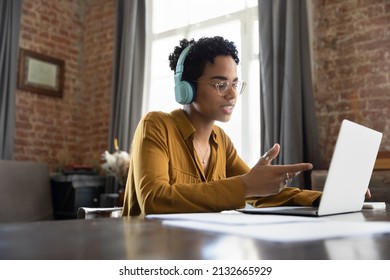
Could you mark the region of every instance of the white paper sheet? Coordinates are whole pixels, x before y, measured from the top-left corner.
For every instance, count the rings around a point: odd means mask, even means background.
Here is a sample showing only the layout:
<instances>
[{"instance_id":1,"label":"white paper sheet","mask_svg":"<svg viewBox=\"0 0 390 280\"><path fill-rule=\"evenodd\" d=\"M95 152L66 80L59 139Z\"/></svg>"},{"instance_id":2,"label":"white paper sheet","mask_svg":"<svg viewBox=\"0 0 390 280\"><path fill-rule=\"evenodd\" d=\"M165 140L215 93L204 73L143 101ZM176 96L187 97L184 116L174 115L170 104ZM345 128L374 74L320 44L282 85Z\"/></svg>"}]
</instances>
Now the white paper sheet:
<instances>
[{"instance_id":1,"label":"white paper sheet","mask_svg":"<svg viewBox=\"0 0 390 280\"><path fill-rule=\"evenodd\" d=\"M307 222L284 223L244 225L213 224L206 222L183 220L164 220L162 224L169 226L173 226L206 231L217 232L227 234L231 234L263 240L277 242L292 242L318 240L322 239L339 238L362 236L366 235L390 233L390 223L382 222L356 222L334 221L329 221L323 220L317 223Z\"/></svg>"},{"instance_id":2,"label":"white paper sheet","mask_svg":"<svg viewBox=\"0 0 390 280\"><path fill-rule=\"evenodd\" d=\"M363 205L363 209L386 209L386 203L384 202L365 202Z\"/></svg>"},{"instance_id":3,"label":"white paper sheet","mask_svg":"<svg viewBox=\"0 0 390 280\"><path fill-rule=\"evenodd\" d=\"M191 221L195 221L208 223L212 224L235 225L244 225L265 224L282 223L305 222L317 222L323 219L308 217L291 216L273 215L253 215L245 214L235 211L225 211L220 213L199 213L167 214L163 214L147 215L146 218L159 219L170 220Z\"/></svg>"},{"instance_id":4,"label":"white paper sheet","mask_svg":"<svg viewBox=\"0 0 390 280\"><path fill-rule=\"evenodd\" d=\"M245 214L235 211L226 211L219 213L198 213L146 215L146 217L152 219L162 219L164 225L180 227L198 230L209 231L236 235L270 241L279 242L291 242L350 237L375 234L390 233L390 223L384 222L366 222L361 217L361 213L356 213L348 214L347 220L344 215L339 215L339 219L315 218L309 217L274 215L253 215ZM360 214L359 219L354 218L353 214Z\"/></svg>"}]
</instances>

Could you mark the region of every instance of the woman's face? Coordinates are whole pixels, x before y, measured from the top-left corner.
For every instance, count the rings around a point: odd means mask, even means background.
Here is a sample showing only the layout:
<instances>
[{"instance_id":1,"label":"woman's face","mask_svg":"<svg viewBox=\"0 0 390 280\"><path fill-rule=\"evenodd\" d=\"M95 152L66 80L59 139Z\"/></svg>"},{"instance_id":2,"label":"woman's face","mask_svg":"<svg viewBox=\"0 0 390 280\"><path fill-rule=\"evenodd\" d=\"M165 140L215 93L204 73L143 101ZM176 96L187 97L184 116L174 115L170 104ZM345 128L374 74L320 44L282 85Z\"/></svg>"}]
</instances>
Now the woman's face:
<instances>
[{"instance_id":1,"label":"woman's face","mask_svg":"<svg viewBox=\"0 0 390 280\"><path fill-rule=\"evenodd\" d=\"M231 56L224 56L220 55L215 58L214 63L207 63L203 73L198 79L197 88L196 100L191 104L194 108L199 116L203 118L207 121L217 121L226 122L230 120L237 98L238 93L233 90L231 86L228 88L225 96L221 96L218 92L218 90L214 85L224 81L228 81L230 85L238 79L237 74L237 64Z\"/></svg>"}]
</instances>

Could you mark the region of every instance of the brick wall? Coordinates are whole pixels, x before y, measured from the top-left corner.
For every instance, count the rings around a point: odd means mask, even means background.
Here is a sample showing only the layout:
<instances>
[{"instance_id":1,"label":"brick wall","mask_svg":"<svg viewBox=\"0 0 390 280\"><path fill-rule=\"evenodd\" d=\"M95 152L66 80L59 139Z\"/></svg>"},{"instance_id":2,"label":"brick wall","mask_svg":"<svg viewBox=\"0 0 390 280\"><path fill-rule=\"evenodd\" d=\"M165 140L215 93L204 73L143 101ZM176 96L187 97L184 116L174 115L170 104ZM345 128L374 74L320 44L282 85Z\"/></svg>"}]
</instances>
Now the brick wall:
<instances>
[{"instance_id":1,"label":"brick wall","mask_svg":"<svg viewBox=\"0 0 390 280\"><path fill-rule=\"evenodd\" d=\"M63 97L59 98L18 90L16 97L16 118L14 159L19 160L36 160L48 163L52 171L69 164L82 164L99 165L99 156L107 147L108 128L111 88L110 83L111 79L115 4L113 0L87 0L83 1L75 0L24 0L21 22L20 47L57 58L65 60L65 81Z\"/></svg>"},{"instance_id":2,"label":"brick wall","mask_svg":"<svg viewBox=\"0 0 390 280\"><path fill-rule=\"evenodd\" d=\"M82 127L82 142L79 144L83 151L84 159L84 163L90 165L95 165L100 163L100 154L108 149L108 140L112 85L112 69L114 56L113 53L114 44L115 14L115 1L98 0L96 1L88 1L85 16L84 38L83 43L84 49L84 66L82 80L82 95L81 102L83 118Z\"/></svg>"},{"instance_id":3,"label":"brick wall","mask_svg":"<svg viewBox=\"0 0 390 280\"><path fill-rule=\"evenodd\" d=\"M321 150L325 168L328 165L338 133L340 121L345 118L361 123L384 133L381 150L390 150L390 16L390 1L386 0L320 0L311 1L312 6L313 54L314 89Z\"/></svg>"}]
</instances>

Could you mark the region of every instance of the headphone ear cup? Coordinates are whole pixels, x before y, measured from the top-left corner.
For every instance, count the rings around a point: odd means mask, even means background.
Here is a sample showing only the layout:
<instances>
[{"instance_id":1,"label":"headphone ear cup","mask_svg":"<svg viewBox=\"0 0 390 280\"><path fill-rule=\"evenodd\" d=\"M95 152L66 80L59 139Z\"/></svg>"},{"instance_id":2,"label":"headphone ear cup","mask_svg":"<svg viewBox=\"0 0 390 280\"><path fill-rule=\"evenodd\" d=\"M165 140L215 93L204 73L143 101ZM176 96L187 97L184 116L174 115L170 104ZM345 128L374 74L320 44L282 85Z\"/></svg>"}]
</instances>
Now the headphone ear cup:
<instances>
[{"instance_id":1,"label":"headphone ear cup","mask_svg":"<svg viewBox=\"0 0 390 280\"><path fill-rule=\"evenodd\" d=\"M192 83L188 82L189 81L182 80L182 76L184 69L184 62L189 51L192 45L188 45L181 53L178 59L177 63L174 77L175 85L175 98L177 102L183 105L192 103L193 102L196 91Z\"/></svg>"},{"instance_id":2,"label":"headphone ear cup","mask_svg":"<svg viewBox=\"0 0 390 280\"><path fill-rule=\"evenodd\" d=\"M179 83L175 85L175 98L177 102L183 105L192 103L194 101L195 93L195 89L192 83L185 81L180 81Z\"/></svg>"}]
</instances>

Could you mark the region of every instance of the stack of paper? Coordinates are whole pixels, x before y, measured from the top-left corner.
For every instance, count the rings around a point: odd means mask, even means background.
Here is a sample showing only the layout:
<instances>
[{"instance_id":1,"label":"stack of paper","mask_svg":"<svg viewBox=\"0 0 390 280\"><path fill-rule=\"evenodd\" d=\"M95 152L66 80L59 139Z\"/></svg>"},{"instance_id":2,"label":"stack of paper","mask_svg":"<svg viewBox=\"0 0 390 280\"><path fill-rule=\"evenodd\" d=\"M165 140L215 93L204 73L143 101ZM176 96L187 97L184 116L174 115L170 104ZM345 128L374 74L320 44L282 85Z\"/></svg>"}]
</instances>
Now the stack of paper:
<instances>
[{"instance_id":1,"label":"stack of paper","mask_svg":"<svg viewBox=\"0 0 390 280\"><path fill-rule=\"evenodd\" d=\"M148 215L147 218L156 219L162 219L164 225L173 226L197 230L208 231L236 235L270 241L279 242L290 242L337 238L358 236L376 234L390 233L390 223L382 222L376 222L358 221L332 220L324 218L316 218L292 216L272 215L250 215L232 211L219 213L206 213L172 214Z\"/></svg>"}]
</instances>

